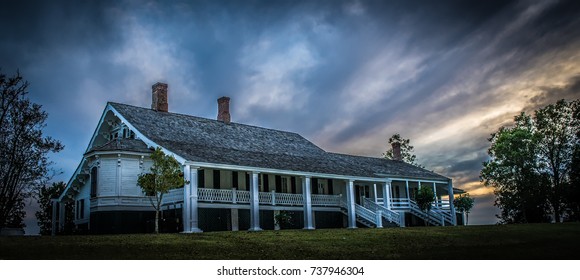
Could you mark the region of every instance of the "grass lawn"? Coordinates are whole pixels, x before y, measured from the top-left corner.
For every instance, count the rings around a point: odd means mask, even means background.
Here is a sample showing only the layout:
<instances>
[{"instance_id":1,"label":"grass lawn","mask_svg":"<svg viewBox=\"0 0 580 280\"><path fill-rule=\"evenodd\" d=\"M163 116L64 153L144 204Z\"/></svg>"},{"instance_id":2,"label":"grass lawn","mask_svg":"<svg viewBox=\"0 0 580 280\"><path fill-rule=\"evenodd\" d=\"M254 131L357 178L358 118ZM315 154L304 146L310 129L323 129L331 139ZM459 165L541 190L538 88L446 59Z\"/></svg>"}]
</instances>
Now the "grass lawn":
<instances>
[{"instance_id":1,"label":"grass lawn","mask_svg":"<svg viewBox=\"0 0 580 280\"><path fill-rule=\"evenodd\" d=\"M164 234L102 235L80 236L4 237L0 238L0 259L250 259L449 259L580 259L580 223L561 224L498 225L480 226L394 228L380 229L324 229L312 231L296 230L249 232L213 232L197 234Z\"/></svg>"}]
</instances>

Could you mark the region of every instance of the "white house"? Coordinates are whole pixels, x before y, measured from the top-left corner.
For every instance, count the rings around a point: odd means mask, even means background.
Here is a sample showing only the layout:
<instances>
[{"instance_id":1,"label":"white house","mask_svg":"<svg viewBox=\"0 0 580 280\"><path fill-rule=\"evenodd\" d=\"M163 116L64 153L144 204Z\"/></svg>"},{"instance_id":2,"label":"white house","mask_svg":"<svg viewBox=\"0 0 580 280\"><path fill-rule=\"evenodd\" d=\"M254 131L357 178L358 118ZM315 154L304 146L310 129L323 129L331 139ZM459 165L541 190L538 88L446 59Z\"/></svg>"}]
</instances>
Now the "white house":
<instances>
[{"instance_id":1,"label":"white house","mask_svg":"<svg viewBox=\"0 0 580 280\"><path fill-rule=\"evenodd\" d=\"M78 229L96 233L146 232L154 213L148 197L144 196L136 182L139 174L148 172L152 164L148 156L155 147L161 147L165 153L173 155L182 165L185 178L188 184L165 195L163 201L165 231L195 232L219 230L247 230L276 229L273 217L281 211L287 211L293 218L293 227L307 229L341 227L355 228L361 226L369 227L402 226L420 223L426 218L433 225L456 225L456 216L453 206L453 189L451 179L401 161L341 154L326 152L299 134L230 122L229 97L218 98L218 118L214 120L168 112L167 84L157 83L152 87L152 109L110 102L106 106L86 151L63 193L53 204L53 232L63 230L64 202L73 202L75 206L75 224ZM437 198L429 215L422 213L413 199L414 189L432 188ZM400 158L400 148L395 146L395 156Z\"/></svg>"}]
</instances>

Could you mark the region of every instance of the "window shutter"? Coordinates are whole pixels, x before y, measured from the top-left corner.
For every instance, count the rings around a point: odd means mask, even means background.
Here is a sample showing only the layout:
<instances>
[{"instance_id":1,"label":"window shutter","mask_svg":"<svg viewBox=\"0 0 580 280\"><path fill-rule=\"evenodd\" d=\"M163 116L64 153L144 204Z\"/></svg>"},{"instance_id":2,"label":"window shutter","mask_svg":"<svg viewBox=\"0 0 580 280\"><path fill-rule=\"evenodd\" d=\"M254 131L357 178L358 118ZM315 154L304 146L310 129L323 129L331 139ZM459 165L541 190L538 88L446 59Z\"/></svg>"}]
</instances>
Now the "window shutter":
<instances>
[{"instance_id":1,"label":"window shutter","mask_svg":"<svg viewBox=\"0 0 580 280\"><path fill-rule=\"evenodd\" d=\"M263 188L264 192L269 192L269 175L267 174L263 174Z\"/></svg>"},{"instance_id":2,"label":"window shutter","mask_svg":"<svg viewBox=\"0 0 580 280\"><path fill-rule=\"evenodd\" d=\"M221 188L220 181L220 170L213 170L213 185L214 189L219 189Z\"/></svg>"},{"instance_id":3,"label":"window shutter","mask_svg":"<svg viewBox=\"0 0 580 280\"><path fill-rule=\"evenodd\" d=\"M311 181L311 188L312 194L318 194L318 179L316 178L312 178Z\"/></svg>"},{"instance_id":4,"label":"window shutter","mask_svg":"<svg viewBox=\"0 0 580 280\"><path fill-rule=\"evenodd\" d=\"M297 193L296 190L296 179L295 177L291 177L291 193L295 194Z\"/></svg>"},{"instance_id":5,"label":"window shutter","mask_svg":"<svg viewBox=\"0 0 580 280\"><path fill-rule=\"evenodd\" d=\"M205 173L204 169L198 169L198 184L198 188L204 188L205 186Z\"/></svg>"},{"instance_id":6,"label":"window shutter","mask_svg":"<svg viewBox=\"0 0 580 280\"><path fill-rule=\"evenodd\" d=\"M96 197L97 195L97 186L98 180L97 182L98 171L97 167L93 167L91 170L91 192L90 194L91 198Z\"/></svg>"},{"instance_id":7,"label":"window shutter","mask_svg":"<svg viewBox=\"0 0 580 280\"><path fill-rule=\"evenodd\" d=\"M280 175L276 175L275 178L275 186L276 192L280 193L281 191L282 193L282 189L281 187L282 183L281 182L281 177Z\"/></svg>"},{"instance_id":8,"label":"window shutter","mask_svg":"<svg viewBox=\"0 0 580 280\"><path fill-rule=\"evenodd\" d=\"M250 174L248 173L245 174L246 190L250 190L251 189L250 182Z\"/></svg>"},{"instance_id":9,"label":"window shutter","mask_svg":"<svg viewBox=\"0 0 580 280\"><path fill-rule=\"evenodd\" d=\"M233 171L232 174L232 188L238 189L239 185L238 178L238 173L237 171Z\"/></svg>"},{"instance_id":10,"label":"window shutter","mask_svg":"<svg viewBox=\"0 0 580 280\"><path fill-rule=\"evenodd\" d=\"M332 179L328 179L328 191L329 195L333 195L333 181Z\"/></svg>"}]
</instances>

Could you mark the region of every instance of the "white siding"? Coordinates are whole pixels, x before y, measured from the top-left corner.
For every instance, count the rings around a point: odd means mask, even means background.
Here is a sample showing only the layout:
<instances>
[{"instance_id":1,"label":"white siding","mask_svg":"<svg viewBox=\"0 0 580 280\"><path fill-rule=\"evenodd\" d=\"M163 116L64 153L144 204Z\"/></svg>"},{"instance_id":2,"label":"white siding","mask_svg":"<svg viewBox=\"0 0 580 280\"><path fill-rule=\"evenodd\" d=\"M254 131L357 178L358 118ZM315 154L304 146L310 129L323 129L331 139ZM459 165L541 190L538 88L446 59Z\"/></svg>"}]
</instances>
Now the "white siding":
<instances>
[{"instance_id":1,"label":"white siding","mask_svg":"<svg viewBox=\"0 0 580 280\"><path fill-rule=\"evenodd\" d=\"M102 158L100 163L100 167L98 170L98 179L97 196L112 196L116 195L117 175L117 158Z\"/></svg>"},{"instance_id":2,"label":"white siding","mask_svg":"<svg viewBox=\"0 0 580 280\"><path fill-rule=\"evenodd\" d=\"M121 162L121 193L120 191L121 196L142 196L141 188L137 185L137 181L138 177L141 172L139 165L139 160L131 158L123 158Z\"/></svg>"}]
</instances>

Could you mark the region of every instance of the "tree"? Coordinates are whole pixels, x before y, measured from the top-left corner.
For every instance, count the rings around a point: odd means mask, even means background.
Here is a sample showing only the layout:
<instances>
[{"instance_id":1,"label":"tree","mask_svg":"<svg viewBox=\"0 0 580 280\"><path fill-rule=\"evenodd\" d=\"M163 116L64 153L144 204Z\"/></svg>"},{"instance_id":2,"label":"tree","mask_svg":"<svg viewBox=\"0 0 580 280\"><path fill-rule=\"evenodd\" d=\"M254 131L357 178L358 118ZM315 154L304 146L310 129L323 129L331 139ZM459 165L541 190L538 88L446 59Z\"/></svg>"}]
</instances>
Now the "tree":
<instances>
[{"instance_id":1,"label":"tree","mask_svg":"<svg viewBox=\"0 0 580 280\"><path fill-rule=\"evenodd\" d=\"M392 144L395 143L399 143L400 147L401 157L402 161L419 167L424 168L425 167L416 162L416 155L413 154L414 147L410 145L410 139L405 139L400 136L401 135L397 133L389 138L388 143L390 144L390 148L383 154L383 158L390 159L394 159Z\"/></svg>"},{"instance_id":2,"label":"tree","mask_svg":"<svg viewBox=\"0 0 580 280\"><path fill-rule=\"evenodd\" d=\"M0 72L0 156L0 204L0 227L20 227L25 213L23 209L25 200L31 197L34 190L43 185L48 180L51 162L47 158L48 152L58 152L64 148L60 142L49 137L45 137L42 132L48 115L43 111L40 105L30 102L26 97L28 84L17 71L16 76L9 78Z\"/></svg>"},{"instance_id":3,"label":"tree","mask_svg":"<svg viewBox=\"0 0 580 280\"><path fill-rule=\"evenodd\" d=\"M47 235L51 234L52 228L52 211L53 207L52 200L58 198L67 186L64 182L55 182L50 185L46 185L39 188L37 196L39 196L37 200L40 207L40 210L35 213L40 231L41 235ZM65 203L65 227L64 225L65 232L71 232L74 226L74 211L72 203L62 202Z\"/></svg>"},{"instance_id":4,"label":"tree","mask_svg":"<svg viewBox=\"0 0 580 280\"><path fill-rule=\"evenodd\" d=\"M515 123L514 127L503 127L489 139L491 146L488 152L490 160L483 163L483 168L481 172L481 178L485 185L493 187L496 198L495 203L501 210L499 217L502 223L544 222L549 211L546 199L546 188L547 178L541 173L541 166L537 159L539 153L541 140L535 130L532 118L523 112L514 118Z\"/></svg>"},{"instance_id":5,"label":"tree","mask_svg":"<svg viewBox=\"0 0 580 280\"><path fill-rule=\"evenodd\" d=\"M550 179L548 199L551 205L556 222L560 222L561 212L564 202L563 191L569 180L572 164L573 155L578 142L577 133L580 128L579 120L574 118L574 114L579 102L568 102L561 100L555 104L551 104L536 111L534 121L540 141L538 158L543 168L542 172Z\"/></svg>"},{"instance_id":6,"label":"tree","mask_svg":"<svg viewBox=\"0 0 580 280\"><path fill-rule=\"evenodd\" d=\"M465 213L466 215L466 220L465 225L469 224L468 223L468 215L474 204L474 198L470 197L471 196L468 193L464 194L460 194L459 197L455 198L453 202L455 209L459 212Z\"/></svg>"},{"instance_id":7,"label":"tree","mask_svg":"<svg viewBox=\"0 0 580 280\"><path fill-rule=\"evenodd\" d=\"M173 156L165 155L159 146L150 156L153 161L153 165L150 169L151 173L146 173L139 175L137 184L138 184L146 195L150 197L151 203L155 210L155 233L159 233L159 216L163 195L167 193L169 190L181 187L187 183L184 179L182 171L178 162Z\"/></svg>"},{"instance_id":8,"label":"tree","mask_svg":"<svg viewBox=\"0 0 580 280\"><path fill-rule=\"evenodd\" d=\"M427 187L423 187L416 191L415 198L417 204L421 211L426 212L427 218L424 222L427 227L427 223L430 218L430 213L432 205L432 204L435 200L434 194L432 189Z\"/></svg>"},{"instance_id":9,"label":"tree","mask_svg":"<svg viewBox=\"0 0 580 280\"><path fill-rule=\"evenodd\" d=\"M492 144L488 152L491 159L485 163L481 175L482 180L486 185L495 187L496 205L502 208L502 218L504 222L544 222L548 214L553 214L555 221L560 222L563 209L574 210L574 189L577 164L574 160L577 154L580 139L579 100L568 102L561 100L556 103L537 110L533 117L522 112L519 116L515 117L515 125L511 127L503 127L489 139Z\"/></svg>"}]
</instances>

